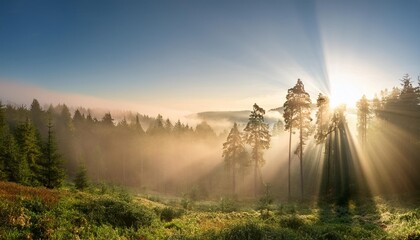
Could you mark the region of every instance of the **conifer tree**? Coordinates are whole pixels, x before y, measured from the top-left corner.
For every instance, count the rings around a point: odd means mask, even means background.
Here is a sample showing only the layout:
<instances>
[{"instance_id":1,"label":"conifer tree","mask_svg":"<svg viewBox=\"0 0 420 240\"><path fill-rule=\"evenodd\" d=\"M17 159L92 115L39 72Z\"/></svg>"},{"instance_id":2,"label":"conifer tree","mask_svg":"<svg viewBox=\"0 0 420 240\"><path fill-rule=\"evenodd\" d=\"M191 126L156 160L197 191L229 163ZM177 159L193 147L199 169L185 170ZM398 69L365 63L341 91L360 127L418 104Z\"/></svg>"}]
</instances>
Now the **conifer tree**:
<instances>
[{"instance_id":1,"label":"conifer tree","mask_svg":"<svg viewBox=\"0 0 420 240\"><path fill-rule=\"evenodd\" d=\"M282 121L280 120L279 120L273 124L272 135L273 136L277 136L283 131L284 125Z\"/></svg>"},{"instance_id":2,"label":"conifer tree","mask_svg":"<svg viewBox=\"0 0 420 240\"><path fill-rule=\"evenodd\" d=\"M57 145L55 141L54 133L53 129L53 125L50 117L48 124L48 131L47 140L44 146L43 152L43 156L42 181L43 185L48 188L56 188L60 187L65 177L63 168L62 167L62 161L60 156L57 151Z\"/></svg>"},{"instance_id":3,"label":"conifer tree","mask_svg":"<svg viewBox=\"0 0 420 240\"><path fill-rule=\"evenodd\" d=\"M329 98L320 93L317 100L317 106L318 110L316 114L316 123L317 127L316 130L315 139L319 142L323 142L325 139L327 134L329 121Z\"/></svg>"},{"instance_id":4,"label":"conifer tree","mask_svg":"<svg viewBox=\"0 0 420 240\"><path fill-rule=\"evenodd\" d=\"M149 126L147 130L147 133L151 135L160 134L164 133L165 131L163 119L162 115L158 114L158 115L155 120Z\"/></svg>"},{"instance_id":5,"label":"conifer tree","mask_svg":"<svg viewBox=\"0 0 420 240\"><path fill-rule=\"evenodd\" d=\"M164 127L167 133L172 133L173 129L173 126L169 118L167 118L164 124Z\"/></svg>"},{"instance_id":6,"label":"conifer tree","mask_svg":"<svg viewBox=\"0 0 420 240\"><path fill-rule=\"evenodd\" d=\"M368 125L368 121L370 117L371 112L370 105L364 94L361 99L357 102L357 110L358 124L358 128L361 139L362 146L365 147L366 142L366 138Z\"/></svg>"},{"instance_id":7,"label":"conifer tree","mask_svg":"<svg viewBox=\"0 0 420 240\"><path fill-rule=\"evenodd\" d=\"M237 165L240 164L240 158L245 150L243 140L240 132L239 131L236 123L235 123L229 134L225 143L223 143L223 152L222 156L224 159L226 168L231 178L232 182L232 194L235 194L236 190L236 183Z\"/></svg>"},{"instance_id":8,"label":"conifer tree","mask_svg":"<svg viewBox=\"0 0 420 240\"><path fill-rule=\"evenodd\" d=\"M21 124L17 127L16 133L16 137L20 152L21 158L19 162L19 182L23 184L34 185L40 185L39 177L41 174L41 167L40 163L42 152L41 153L40 141L35 129L28 118L25 123Z\"/></svg>"},{"instance_id":9,"label":"conifer tree","mask_svg":"<svg viewBox=\"0 0 420 240\"><path fill-rule=\"evenodd\" d=\"M264 118L265 110L256 104L253 105L253 110L250 115L249 120L244 130L245 134L245 139L247 144L251 145L252 149L251 157L254 164L254 195L257 196L257 179L260 168L265 162L263 156L263 151L269 148L270 144L270 136L268 124L264 123Z\"/></svg>"},{"instance_id":10,"label":"conifer tree","mask_svg":"<svg viewBox=\"0 0 420 240\"><path fill-rule=\"evenodd\" d=\"M112 117L110 112L109 112L105 114L102 119L102 123L104 126L113 127L114 125L114 121L113 123L114 119Z\"/></svg>"},{"instance_id":11,"label":"conifer tree","mask_svg":"<svg viewBox=\"0 0 420 240\"><path fill-rule=\"evenodd\" d=\"M134 126L135 131L139 134L141 135L145 133L144 129L143 129L139 119L139 115L137 113L136 118L136 120Z\"/></svg>"},{"instance_id":12,"label":"conifer tree","mask_svg":"<svg viewBox=\"0 0 420 240\"><path fill-rule=\"evenodd\" d=\"M85 166L86 165L79 164L78 170L75 178L74 181L76 189L81 190L82 190L86 189L89 185L88 183L87 170Z\"/></svg>"},{"instance_id":13,"label":"conifer tree","mask_svg":"<svg viewBox=\"0 0 420 240\"><path fill-rule=\"evenodd\" d=\"M299 157L300 161L301 194L301 198L303 198L303 152L304 140L306 139L310 129L310 121L312 120L310 116L311 110L311 100L309 94L305 91L303 82L298 78L297 83L294 87L289 89L286 97L286 101L284 104L284 112L283 116L285 121L285 128L290 131L289 140L289 179L288 183L289 195L290 200L290 176L291 154L291 137L293 128L297 128L299 131L299 145L296 151Z\"/></svg>"}]
</instances>

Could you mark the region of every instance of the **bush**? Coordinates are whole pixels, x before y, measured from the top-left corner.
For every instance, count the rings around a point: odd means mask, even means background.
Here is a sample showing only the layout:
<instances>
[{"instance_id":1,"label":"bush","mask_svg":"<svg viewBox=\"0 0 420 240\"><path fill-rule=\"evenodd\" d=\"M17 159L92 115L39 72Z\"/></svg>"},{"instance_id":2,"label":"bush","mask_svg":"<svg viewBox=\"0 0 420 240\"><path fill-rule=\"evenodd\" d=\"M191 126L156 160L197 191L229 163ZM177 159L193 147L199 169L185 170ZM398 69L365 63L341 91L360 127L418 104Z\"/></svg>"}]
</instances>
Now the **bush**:
<instances>
[{"instance_id":1,"label":"bush","mask_svg":"<svg viewBox=\"0 0 420 240\"><path fill-rule=\"evenodd\" d=\"M252 239L263 239L264 233L263 229L258 225L254 223L248 223L244 225L237 225L225 232L223 239L235 240Z\"/></svg>"},{"instance_id":2,"label":"bush","mask_svg":"<svg viewBox=\"0 0 420 240\"><path fill-rule=\"evenodd\" d=\"M296 230L305 225L302 219L299 218L295 216L291 216L289 217L284 217L280 218L280 224L283 228L284 227Z\"/></svg>"},{"instance_id":3,"label":"bush","mask_svg":"<svg viewBox=\"0 0 420 240\"><path fill-rule=\"evenodd\" d=\"M76 208L87 216L89 222L93 221L98 224L109 224L115 227L119 227L128 228L132 227L136 229L141 226L150 226L154 217L155 217L154 213L148 209L142 206L138 205L130 204L124 201L111 199L107 198L102 198L85 203L81 203L76 206Z\"/></svg>"},{"instance_id":4,"label":"bush","mask_svg":"<svg viewBox=\"0 0 420 240\"><path fill-rule=\"evenodd\" d=\"M184 211L180 209L175 209L170 207L166 207L162 209L160 213L160 220L162 221L169 222L173 220L174 218L178 218L182 216L184 213Z\"/></svg>"},{"instance_id":5,"label":"bush","mask_svg":"<svg viewBox=\"0 0 420 240\"><path fill-rule=\"evenodd\" d=\"M237 211L239 209L238 204L236 201L230 198L221 198L221 199L219 203L219 210L223 212L230 212Z\"/></svg>"}]
</instances>

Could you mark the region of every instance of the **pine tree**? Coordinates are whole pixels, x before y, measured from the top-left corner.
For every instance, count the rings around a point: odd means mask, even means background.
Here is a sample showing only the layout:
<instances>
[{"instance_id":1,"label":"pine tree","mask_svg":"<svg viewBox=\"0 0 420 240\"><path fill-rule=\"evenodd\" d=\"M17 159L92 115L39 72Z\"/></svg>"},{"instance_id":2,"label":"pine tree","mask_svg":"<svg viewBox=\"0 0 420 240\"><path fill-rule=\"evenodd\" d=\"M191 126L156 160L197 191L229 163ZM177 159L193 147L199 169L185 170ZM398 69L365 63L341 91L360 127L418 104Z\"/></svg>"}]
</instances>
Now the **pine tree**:
<instances>
[{"instance_id":1,"label":"pine tree","mask_svg":"<svg viewBox=\"0 0 420 240\"><path fill-rule=\"evenodd\" d=\"M381 109L382 111L382 106L381 102L378 97L376 93L372 102L372 106L373 112L374 112L376 117L380 117Z\"/></svg>"},{"instance_id":2,"label":"pine tree","mask_svg":"<svg viewBox=\"0 0 420 240\"><path fill-rule=\"evenodd\" d=\"M273 136L277 136L283 131L284 125L282 121L280 120L279 120L273 124L272 135Z\"/></svg>"},{"instance_id":3,"label":"pine tree","mask_svg":"<svg viewBox=\"0 0 420 240\"><path fill-rule=\"evenodd\" d=\"M172 133L173 129L173 126L169 118L167 118L164 124L164 127L167 133L170 133L168 134Z\"/></svg>"},{"instance_id":4,"label":"pine tree","mask_svg":"<svg viewBox=\"0 0 420 240\"><path fill-rule=\"evenodd\" d=\"M101 122L104 126L113 127L114 127L114 121L113 123L114 119L112 117L110 112L106 113L103 117Z\"/></svg>"},{"instance_id":5,"label":"pine tree","mask_svg":"<svg viewBox=\"0 0 420 240\"><path fill-rule=\"evenodd\" d=\"M164 133L165 131L163 119L162 115L158 114L158 115L155 120L149 126L147 130L147 133L151 135L160 134Z\"/></svg>"},{"instance_id":6,"label":"pine tree","mask_svg":"<svg viewBox=\"0 0 420 240\"><path fill-rule=\"evenodd\" d=\"M290 176L291 154L291 137L293 128L297 128L299 131L299 145L296 151L299 157L300 161L301 194L301 198L303 199L303 153L304 140L306 139L310 129L310 125L311 119L310 115L311 111L311 100L309 94L305 91L303 83L299 78L296 85L293 88L289 89L286 97L286 101L284 104L284 112L283 116L286 124L285 128L290 131L289 140L289 179L288 183L289 191L289 200L290 198Z\"/></svg>"},{"instance_id":7,"label":"pine tree","mask_svg":"<svg viewBox=\"0 0 420 240\"><path fill-rule=\"evenodd\" d=\"M41 167L40 162L42 153L40 143L39 137L37 134L36 130L28 118L25 123L21 124L17 127L16 133L16 137L20 152L21 158L19 162L19 182L23 184L34 185L39 185L40 181L39 177L41 176Z\"/></svg>"},{"instance_id":8,"label":"pine tree","mask_svg":"<svg viewBox=\"0 0 420 240\"><path fill-rule=\"evenodd\" d=\"M204 138L212 138L216 137L216 135L214 131L210 125L205 121L202 121L201 123L196 126L196 128L195 132L199 137Z\"/></svg>"},{"instance_id":9,"label":"pine tree","mask_svg":"<svg viewBox=\"0 0 420 240\"><path fill-rule=\"evenodd\" d=\"M241 134L239 131L236 123L235 123L229 134L225 143L223 143L223 152L222 156L224 159L226 168L229 173L232 180L232 194L234 195L236 191L236 181L237 165L240 164L240 158L245 150L244 145Z\"/></svg>"},{"instance_id":10,"label":"pine tree","mask_svg":"<svg viewBox=\"0 0 420 240\"><path fill-rule=\"evenodd\" d=\"M78 109L77 109L74 114L73 117L73 126L78 130L80 129L83 124L85 120L84 116L82 115Z\"/></svg>"},{"instance_id":11,"label":"pine tree","mask_svg":"<svg viewBox=\"0 0 420 240\"><path fill-rule=\"evenodd\" d=\"M264 123L264 118L265 110L256 104L253 105L253 110L250 115L249 120L244 130L246 143L251 145L252 149L251 157L254 163L254 195L257 196L257 178L260 167L264 165L265 162L263 156L263 151L269 148L270 144L270 140L271 134L270 136L268 124Z\"/></svg>"},{"instance_id":12,"label":"pine tree","mask_svg":"<svg viewBox=\"0 0 420 240\"><path fill-rule=\"evenodd\" d=\"M139 119L139 115L137 113L136 118L136 120L134 125L134 129L136 132L137 133L141 135L143 135L145 133L144 129L143 129Z\"/></svg>"},{"instance_id":13,"label":"pine tree","mask_svg":"<svg viewBox=\"0 0 420 240\"><path fill-rule=\"evenodd\" d=\"M366 142L366 138L368 125L368 121L370 117L371 112L370 105L364 94L361 99L357 102L357 108L358 126L359 134L361 138L361 142L363 147L365 147Z\"/></svg>"},{"instance_id":14,"label":"pine tree","mask_svg":"<svg viewBox=\"0 0 420 240\"><path fill-rule=\"evenodd\" d=\"M84 190L85 189L89 186L87 174L87 170L85 166L81 164L80 164L75 178L74 181L76 189L80 190Z\"/></svg>"},{"instance_id":15,"label":"pine tree","mask_svg":"<svg viewBox=\"0 0 420 240\"><path fill-rule=\"evenodd\" d=\"M326 138L328 130L329 118L329 98L320 93L317 100L317 106L318 110L316 114L316 124L317 126L316 131L315 138L319 143L324 141Z\"/></svg>"},{"instance_id":16,"label":"pine tree","mask_svg":"<svg viewBox=\"0 0 420 240\"><path fill-rule=\"evenodd\" d=\"M43 152L43 156L42 181L43 185L48 188L56 188L60 187L65 177L63 168L62 167L62 161L60 156L57 151L57 146L55 141L53 129L53 125L50 117L48 124L48 133L47 140L44 146Z\"/></svg>"}]
</instances>

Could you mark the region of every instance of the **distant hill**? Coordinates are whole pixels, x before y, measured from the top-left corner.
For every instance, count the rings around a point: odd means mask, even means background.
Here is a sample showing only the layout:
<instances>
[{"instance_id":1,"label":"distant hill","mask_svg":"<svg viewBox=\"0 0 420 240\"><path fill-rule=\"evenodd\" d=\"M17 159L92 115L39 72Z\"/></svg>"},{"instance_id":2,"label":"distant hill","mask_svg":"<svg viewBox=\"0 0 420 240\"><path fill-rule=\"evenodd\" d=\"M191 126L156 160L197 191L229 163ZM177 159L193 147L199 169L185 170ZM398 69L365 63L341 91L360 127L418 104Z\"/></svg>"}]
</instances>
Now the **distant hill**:
<instances>
[{"instance_id":1,"label":"distant hill","mask_svg":"<svg viewBox=\"0 0 420 240\"><path fill-rule=\"evenodd\" d=\"M201 112L189 115L188 118L192 118L210 122L224 121L235 122L243 124L247 123L249 118L250 112L249 110L243 110L239 111L215 111ZM270 114L270 112L274 113L275 112L280 112L277 110L269 110L265 116L265 121L270 124L272 124L277 121L278 121L279 117L280 116L275 116L278 114Z\"/></svg>"}]
</instances>

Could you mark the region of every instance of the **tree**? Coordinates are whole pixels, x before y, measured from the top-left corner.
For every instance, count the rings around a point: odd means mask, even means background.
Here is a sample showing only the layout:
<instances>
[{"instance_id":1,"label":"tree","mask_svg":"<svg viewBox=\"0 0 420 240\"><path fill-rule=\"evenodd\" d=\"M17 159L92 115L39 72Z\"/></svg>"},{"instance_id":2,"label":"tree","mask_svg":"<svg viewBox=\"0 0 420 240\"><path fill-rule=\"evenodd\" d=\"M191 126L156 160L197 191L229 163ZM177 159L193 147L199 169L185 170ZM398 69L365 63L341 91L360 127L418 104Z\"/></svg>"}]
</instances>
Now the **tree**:
<instances>
[{"instance_id":1,"label":"tree","mask_svg":"<svg viewBox=\"0 0 420 240\"><path fill-rule=\"evenodd\" d=\"M137 133L141 135L145 133L143 128L142 127L141 122L140 124L138 113L136 116L136 120L134 126L134 128Z\"/></svg>"},{"instance_id":2,"label":"tree","mask_svg":"<svg viewBox=\"0 0 420 240\"><path fill-rule=\"evenodd\" d=\"M282 121L280 120L279 120L273 124L272 135L273 136L278 136L282 131L284 127L284 125Z\"/></svg>"},{"instance_id":3,"label":"tree","mask_svg":"<svg viewBox=\"0 0 420 240\"><path fill-rule=\"evenodd\" d=\"M318 95L317 102L317 106L318 110L316 114L316 127L317 125L316 131L315 138L317 141L319 143L324 141L326 137L328 129L329 119L329 98L321 93Z\"/></svg>"},{"instance_id":4,"label":"tree","mask_svg":"<svg viewBox=\"0 0 420 240\"><path fill-rule=\"evenodd\" d=\"M47 140L44 147L43 151L44 159L42 171L43 172L42 177L42 182L45 187L50 188L56 188L60 187L65 177L63 168L62 167L62 161L60 156L57 151L57 145L55 141L52 122L50 117L48 124L48 131Z\"/></svg>"},{"instance_id":5,"label":"tree","mask_svg":"<svg viewBox=\"0 0 420 240\"><path fill-rule=\"evenodd\" d=\"M235 194L236 188L236 178L237 166L240 160L239 159L245 150L244 145L241 134L239 131L236 123L235 123L229 134L225 143L223 143L223 152L222 156L224 159L226 168L229 173L232 180L232 194Z\"/></svg>"},{"instance_id":6,"label":"tree","mask_svg":"<svg viewBox=\"0 0 420 240\"><path fill-rule=\"evenodd\" d=\"M85 189L89 186L87 174L87 170L85 166L81 164L80 164L78 168L78 170L75 178L74 181L76 189L80 190L84 190Z\"/></svg>"},{"instance_id":7,"label":"tree","mask_svg":"<svg viewBox=\"0 0 420 240\"><path fill-rule=\"evenodd\" d=\"M155 120L149 126L147 130L147 133L151 135L160 134L164 133L165 131L163 119L162 115L158 114L158 115Z\"/></svg>"},{"instance_id":8,"label":"tree","mask_svg":"<svg viewBox=\"0 0 420 240\"><path fill-rule=\"evenodd\" d=\"M263 156L263 151L269 148L270 144L270 140L271 134L270 136L268 124L264 123L264 118L265 110L256 104L253 105L253 110L250 115L249 120L244 130L246 143L251 145L252 149L251 157L254 163L254 194L256 197L257 191L257 180L258 172L260 168L265 162Z\"/></svg>"},{"instance_id":9,"label":"tree","mask_svg":"<svg viewBox=\"0 0 420 240\"><path fill-rule=\"evenodd\" d=\"M113 123L114 119L112 117L110 112L109 112L105 114L102 119L102 123L104 126L113 127L114 127L114 121Z\"/></svg>"},{"instance_id":10,"label":"tree","mask_svg":"<svg viewBox=\"0 0 420 240\"><path fill-rule=\"evenodd\" d=\"M370 117L371 112L370 105L364 94L361 99L357 102L357 112L358 124L357 124L359 132L361 139L362 146L365 147L366 141L366 136L368 125L368 121Z\"/></svg>"},{"instance_id":11,"label":"tree","mask_svg":"<svg viewBox=\"0 0 420 240\"><path fill-rule=\"evenodd\" d=\"M195 131L198 136L204 138L215 138L216 136L215 132L214 131L210 125L205 121L202 121L201 123L196 126L196 130Z\"/></svg>"},{"instance_id":12,"label":"tree","mask_svg":"<svg viewBox=\"0 0 420 240\"><path fill-rule=\"evenodd\" d=\"M167 118L164 124L164 127L167 133L171 133L173 129L173 126L169 118Z\"/></svg>"},{"instance_id":13,"label":"tree","mask_svg":"<svg viewBox=\"0 0 420 240\"><path fill-rule=\"evenodd\" d=\"M82 115L78 109L77 109L74 114L73 117L73 124L76 128L77 129L81 127L85 120L84 116Z\"/></svg>"},{"instance_id":14,"label":"tree","mask_svg":"<svg viewBox=\"0 0 420 240\"><path fill-rule=\"evenodd\" d=\"M18 125L16 132L16 137L20 152L21 158L19 162L19 177L18 182L23 184L40 185L39 177L41 174L41 167L40 162L42 154L41 150L39 137L37 134L36 130L28 118L25 123Z\"/></svg>"},{"instance_id":15,"label":"tree","mask_svg":"<svg viewBox=\"0 0 420 240\"><path fill-rule=\"evenodd\" d=\"M402 88L400 93L399 98L400 105L405 106L405 108L411 109L417 106L419 102L418 99L417 90L415 86L414 88L412 84L411 77L407 74L405 74L401 80L401 84Z\"/></svg>"},{"instance_id":16,"label":"tree","mask_svg":"<svg viewBox=\"0 0 420 240\"><path fill-rule=\"evenodd\" d=\"M304 141L307 137L310 130L310 125L311 119L310 115L311 111L311 102L310 95L305 91L303 82L299 78L296 85L292 88L288 89L288 93L286 97L286 101L284 104L284 112L283 116L285 120L285 129L290 131L289 140L289 177L288 182L289 198L290 200L290 176L291 154L291 143L292 129L296 127L299 131L299 145L296 152L297 152L300 160L300 167L301 189L301 198L303 198L303 151Z\"/></svg>"},{"instance_id":17,"label":"tree","mask_svg":"<svg viewBox=\"0 0 420 240\"><path fill-rule=\"evenodd\" d=\"M376 93L372 101L372 106L373 112L374 112L376 117L379 117L380 115L381 109L382 111L382 106L381 102L378 97Z\"/></svg>"}]
</instances>

